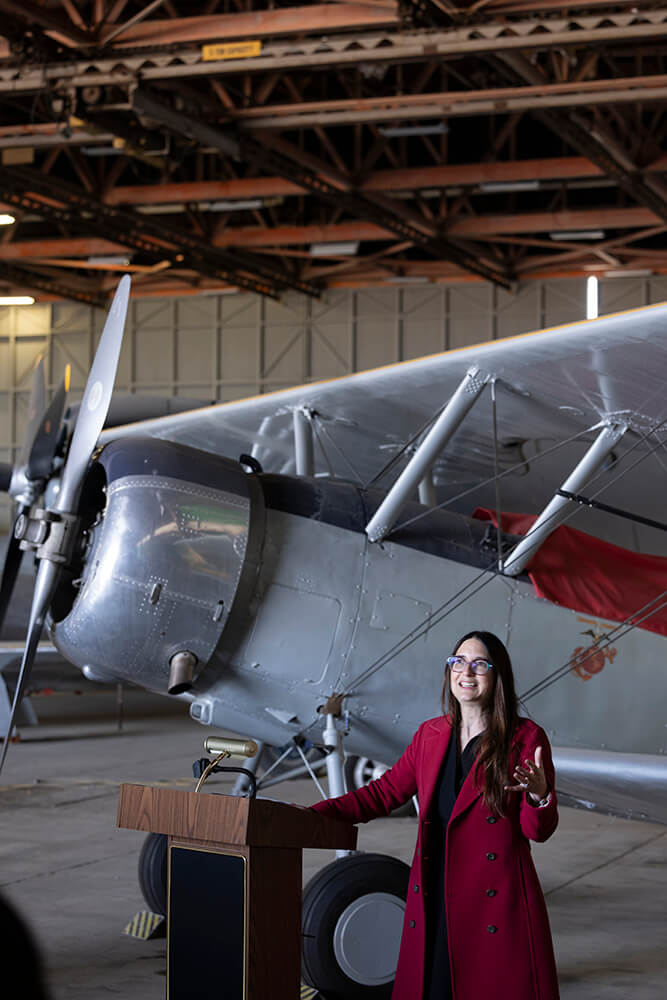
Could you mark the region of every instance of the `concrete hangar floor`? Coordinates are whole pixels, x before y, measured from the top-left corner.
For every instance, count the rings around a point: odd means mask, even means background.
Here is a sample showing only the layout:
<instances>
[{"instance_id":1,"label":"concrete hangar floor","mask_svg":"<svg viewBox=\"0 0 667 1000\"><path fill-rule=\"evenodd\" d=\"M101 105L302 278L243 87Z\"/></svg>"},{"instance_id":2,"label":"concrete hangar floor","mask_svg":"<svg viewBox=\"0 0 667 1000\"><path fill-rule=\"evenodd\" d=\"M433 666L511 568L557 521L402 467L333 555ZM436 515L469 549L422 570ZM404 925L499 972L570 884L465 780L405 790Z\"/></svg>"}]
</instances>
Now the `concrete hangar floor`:
<instances>
[{"instance_id":1,"label":"concrete hangar floor","mask_svg":"<svg viewBox=\"0 0 667 1000\"><path fill-rule=\"evenodd\" d=\"M165 939L138 940L123 933L127 923L145 906L137 880L137 860L145 834L115 827L118 787L121 782L167 782L181 788L194 788L190 764L203 754L202 741L209 732L188 718L180 704L165 715L165 702L135 691L126 694L124 721L119 732L111 695L100 715L88 699L62 697L38 727L22 730L20 743L11 746L0 785L0 894L17 908L34 933L44 961L52 1000L89 1000L109 994L122 1000L162 1000L165 994ZM667 827L562 808L559 830L547 844L532 847L546 896L554 935L562 999L568 1000L663 1000L667 978L667 950L665 946L665 899L667 895ZM377 820L361 828L358 848L410 860L416 833L416 819L403 816ZM309 778L272 786L269 796L303 804L315 801L318 793ZM333 851L305 851L304 884L333 857ZM217 791L231 790L231 777L212 776ZM21 978L21 968L12 969L10 954L5 957L3 973Z\"/></svg>"}]
</instances>

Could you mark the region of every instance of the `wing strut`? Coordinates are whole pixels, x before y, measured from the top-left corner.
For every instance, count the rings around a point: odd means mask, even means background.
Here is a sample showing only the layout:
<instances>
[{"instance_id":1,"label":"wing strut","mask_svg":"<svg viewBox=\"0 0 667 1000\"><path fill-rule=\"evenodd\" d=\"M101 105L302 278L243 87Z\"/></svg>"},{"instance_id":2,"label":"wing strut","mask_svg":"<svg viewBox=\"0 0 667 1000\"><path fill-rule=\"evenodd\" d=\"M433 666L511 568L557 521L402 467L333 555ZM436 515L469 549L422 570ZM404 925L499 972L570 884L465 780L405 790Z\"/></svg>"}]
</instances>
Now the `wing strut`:
<instances>
[{"instance_id":1,"label":"wing strut","mask_svg":"<svg viewBox=\"0 0 667 1000\"><path fill-rule=\"evenodd\" d=\"M525 538L515 547L502 566L502 572L506 575L515 576L522 572L526 565L565 517L570 501L564 494L578 494L586 482L602 465L627 430L627 424L611 422L604 426L597 438L539 516Z\"/></svg>"},{"instance_id":2,"label":"wing strut","mask_svg":"<svg viewBox=\"0 0 667 1000\"><path fill-rule=\"evenodd\" d=\"M293 411L293 422L296 475L314 477L314 447L312 421L313 413L305 406L300 406Z\"/></svg>"},{"instance_id":3,"label":"wing strut","mask_svg":"<svg viewBox=\"0 0 667 1000\"><path fill-rule=\"evenodd\" d=\"M436 458L446 445L478 398L490 376L471 366L432 428L418 447L404 470L398 478L365 529L367 536L371 542L378 542L385 538L396 522L404 505L423 480L427 477Z\"/></svg>"}]
</instances>

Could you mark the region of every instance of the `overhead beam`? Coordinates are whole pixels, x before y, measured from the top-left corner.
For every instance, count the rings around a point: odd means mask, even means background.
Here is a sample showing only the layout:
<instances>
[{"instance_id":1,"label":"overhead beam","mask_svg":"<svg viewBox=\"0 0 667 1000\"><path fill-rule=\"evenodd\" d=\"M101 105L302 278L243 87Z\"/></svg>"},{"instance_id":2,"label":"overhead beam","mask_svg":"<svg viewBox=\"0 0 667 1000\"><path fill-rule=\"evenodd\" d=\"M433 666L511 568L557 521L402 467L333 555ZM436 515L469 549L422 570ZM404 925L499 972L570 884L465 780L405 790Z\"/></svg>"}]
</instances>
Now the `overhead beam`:
<instances>
[{"instance_id":1,"label":"overhead beam","mask_svg":"<svg viewBox=\"0 0 667 1000\"><path fill-rule=\"evenodd\" d=\"M161 45L140 53L116 51L109 57L47 64L43 66L11 67L0 73L0 89L16 94L70 87L86 87L95 85L134 86L139 75L143 82L208 76L215 77L279 70L323 70L331 66L342 67L375 62L389 64L479 54L569 48L588 50L594 45L631 44L645 39L652 41L667 37L667 9L605 11L582 18L528 15L525 19L497 24L472 23L441 31L349 31L349 21L341 35L324 28L322 37L301 37L296 45L292 39L262 42L261 54L247 58L229 59L204 59L202 49L178 38L167 53ZM236 24L230 37L260 37L256 32L244 35ZM344 10L347 5L331 4L319 9ZM278 11L256 11L251 16L269 15ZM282 12L286 17L293 8L284 8ZM250 17L244 13L228 17Z\"/></svg>"},{"instance_id":2,"label":"overhead beam","mask_svg":"<svg viewBox=\"0 0 667 1000\"><path fill-rule=\"evenodd\" d=\"M383 0L383 2L370 4L349 2L258 10L229 14L204 15L166 19L155 19L128 27L114 43L114 48L134 48L157 45L182 45L193 42L210 42L248 38L255 39L285 35L298 35L398 25L400 20L398 5L394 0Z\"/></svg>"},{"instance_id":3,"label":"overhead beam","mask_svg":"<svg viewBox=\"0 0 667 1000\"><path fill-rule=\"evenodd\" d=\"M66 228L70 232L109 237L151 257L155 261L167 260L173 266L186 268L264 295L278 297L285 288L292 287L308 294L320 294L315 285L290 279L283 268L263 259L257 259L238 250L232 255L219 250L187 234L155 222L130 210L107 206L97 199L72 186L30 170L0 167L0 200L20 210L39 215Z\"/></svg>"},{"instance_id":4,"label":"overhead beam","mask_svg":"<svg viewBox=\"0 0 667 1000\"><path fill-rule=\"evenodd\" d=\"M471 163L375 171L359 181L359 191L414 191L431 188L470 187L485 183L534 180L543 181L556 181L595 178L604 178L603 170L585 157L556 157L485 163ZM118 185L104 194L104 202L110 205L148 205L182 203L194 204L219 200L303 196L303 188L286 178L261 176L226 180L191 182L174 182L155 185ZM642 169L642 173L667 171L667 156L663 156Z\"/></svg>"},{"instance_id":5,"label":"overhead beam","mask_svg":"<svg viewBox=\"0 0 667 1000\"><path fill-rule=\"evenodd\" d=\"M615 141L605 135L603 129L575 114L544 107L536 110L537 117L561 139L565 139L571 147L598 165L605 174L611 178L636 201L651 211L662 221L667 221L667 190L652 181L648 182L639 176L635 166ZM513 81L520 80L539 87L544 82L539 70L519 54L505 54L492 61Z\"/></svg>"},{"instance_id":6,"label":"overhead beam","mask_svg":"<svg viewBox=\"0 0 667 1000\"><path fill-rule=\"evenodd\" d=\"M453 235L492 240L494 236L510 233L525 233L595 229L639 229L657 225L661 220L649 210L641 207L619 208L607 208L546 213L524 213L516 215L493 215L461 218L452 223L450 231ZM213 245L222 249L237 247L255 248L346 241L381 241L393 239L393 232L370 222L357 221L328 225L226 228L215 239ZM47 257L99 256L126 252L132 246L127 242L84 237L58 238L14 241L0 244L0 260L24 260ZM595 244L581 247L581 251L594 249ZM559 244L554 240L554 251L560 250ZM546 263L548 258L540 258L540 263Z\"/></svg>"},{"instance_id":7,"label":"overhead beam","mask_svg":"<svg viewBox=\"0 0 667 1000\"><path fill-rule=\"evenodd\" d=\"M511 280L502 268L484 260L435 231L428 232L429 227L421 220L413 221L406 209L393 205L381 194L365 195L351 187L345 188L350 182L329 166L325 166L326 173L313 167L311 158L306 157L302 150L295 149L293 156L287 143L276 138L268 146L246 136L236 139L228 133L199 121L190 113L177 112L150 93L139 88L132 94L134 106L148 117L165 125L169 130L203 144L213 145L229 155L253 164L291 180L318 197L351 214L375 223L404 240L409 240L426 253L454 262L462 268L505 288L511 288Z\"/></svg>"},{"instance_id":8,"label":"overhead beam","mask_svg":"<svg viewBox=\"0 0 667 1000\"><path fill-rule=\"evenodd\" d=\"M70 285L63 281L36 273L30 269L7 263L4 259L0 264L0 280L10 282L14 285L31 290L42 291L58 298L68 299L103 308L108 305L108 296L96 290L87 291L80 287Z\"/></svg>"},{"instance_id":9,"label":"overhead beam","mask_svg":"<svg viewBox=\"0 0 667 1000\"><path fill-rule=\"evenodd\" d=\"M18 19L27 26L34 24L56 36L66 44L72 47L78 47L91 44L93 39L89 33L73 24L71 20L61 17L60 13L46 7L40 3L35 3L30 0L0 0L0 10Z\"/></svg>"},{"instance_id":10,"label":"overhead beam","mask_svg":"<svg viewBox=\"0 0 667 1000\"><path fill-rule=\"evenodd\" d=\"M663 101L667 98L667 75L661 74L651 76L520 86L474 90L449 91L426 94L394 94L381 97L308 102L245 108L238 112L230 112L230 118L237 119L240 127L249 131L284 128L306 128L371 122L410 121L443 117L459 117L518 112L537 109L586 107L603 105Z\"/></svg>"}]
</instances>

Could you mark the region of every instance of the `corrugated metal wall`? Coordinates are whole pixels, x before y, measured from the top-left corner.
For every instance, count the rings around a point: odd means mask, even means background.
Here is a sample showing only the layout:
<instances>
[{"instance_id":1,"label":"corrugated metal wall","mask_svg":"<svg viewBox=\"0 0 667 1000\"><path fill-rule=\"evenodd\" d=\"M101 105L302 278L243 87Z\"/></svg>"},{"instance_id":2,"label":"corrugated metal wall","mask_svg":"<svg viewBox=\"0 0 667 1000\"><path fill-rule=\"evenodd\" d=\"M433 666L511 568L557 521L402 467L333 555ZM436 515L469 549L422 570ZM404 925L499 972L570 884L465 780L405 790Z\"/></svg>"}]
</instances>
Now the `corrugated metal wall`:
<instances>
[{"instance_id":1,"label":"corrugated metal wall","mask_svg":"<svg viewBox=\"0 0 667 1000\"><path fill-rule=\"evenodd\" d=\"M529 283L512 295L490 285L428 286L401 285L383 289L329 291L319 302L295 294L278 303L246 294L193 296L188 298L133 300L131 305L116 386L118 392L183 396L226 401L308 381L330 378L381 365L582 319L585 314L585 278ZM0 461L13 461L24 434L32 368L40 352L46 354L49 391L56 387L68 362L72 365L71 400L79 400L105 316L101 311L74 304L55 304L51 306L0 307ZM613 312L667 300L667 278L627 278L600 283L600 312ZM0 530L7 528L11 504L0 497Z\"/></svg>"}]
</instances>

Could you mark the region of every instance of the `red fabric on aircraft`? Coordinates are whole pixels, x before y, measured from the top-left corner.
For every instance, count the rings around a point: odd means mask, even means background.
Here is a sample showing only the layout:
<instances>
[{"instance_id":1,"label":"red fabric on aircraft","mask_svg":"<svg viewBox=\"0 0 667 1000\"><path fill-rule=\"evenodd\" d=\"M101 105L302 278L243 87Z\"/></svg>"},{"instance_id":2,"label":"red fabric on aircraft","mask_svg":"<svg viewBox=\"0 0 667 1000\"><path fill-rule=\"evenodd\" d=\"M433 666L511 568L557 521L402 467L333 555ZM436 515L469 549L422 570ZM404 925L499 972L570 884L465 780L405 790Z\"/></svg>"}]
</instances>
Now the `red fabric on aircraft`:
<instances>
[{"instance_id":1,"label":"red fabric on aircraft","mask_svg":"<svg viewBox=\"0 0 667 1000\"><path fill-rule=\"evenodd\" d=\"M666 588L667 574L667 558L632 552L567 526L560 526L548 538L528 564L527 571L538 596L570 609L619 623L633 617L641 618L651 610L639 611L660 596ZM537 518L533 515L502 513L502 530L515 535L525 535ZM663 607L639 624L640 628L667 636L667 607ZM496 512L478 507L472 516L497 523ZM655 608L664 602L658 600Z\"/></svg>"}]
</instances>

